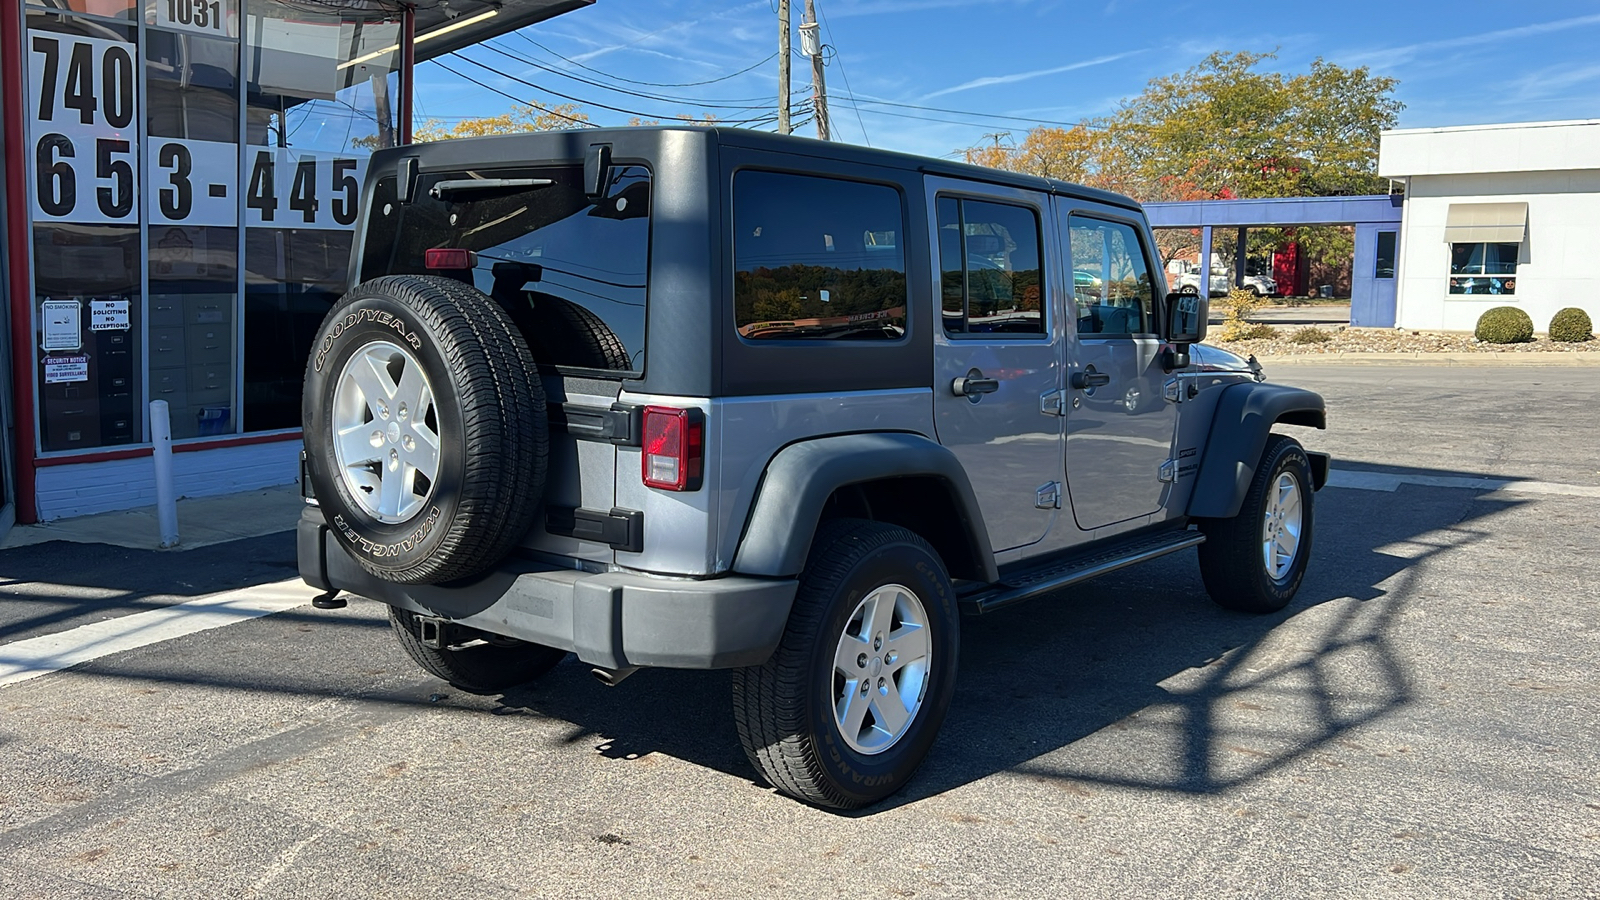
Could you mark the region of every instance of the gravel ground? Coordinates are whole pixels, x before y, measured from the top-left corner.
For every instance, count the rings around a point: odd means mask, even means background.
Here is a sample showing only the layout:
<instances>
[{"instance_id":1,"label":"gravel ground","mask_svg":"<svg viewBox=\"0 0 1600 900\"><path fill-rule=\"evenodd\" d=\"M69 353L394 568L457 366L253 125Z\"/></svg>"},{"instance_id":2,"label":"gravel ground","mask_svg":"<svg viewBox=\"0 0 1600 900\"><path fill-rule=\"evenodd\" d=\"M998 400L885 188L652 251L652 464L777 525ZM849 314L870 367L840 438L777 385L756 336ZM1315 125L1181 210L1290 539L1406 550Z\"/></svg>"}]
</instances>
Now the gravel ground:
<instances>
[{"instance_id":1,"label":"gravel ground","mask_svg":"<svg viewBox=\"0 0 1600 900\"><path fill-rule=\"evenodd\" d=\"M1308 326L1275 327L1276 336L1269 339L1222 342L1211 336L1205 343L1245 356L1336 355L1346 353L1382 353L1387 352L1411 354L1422 352L1458 353L1493 352L1563 353L1600 350L1600 342L1567 343L1550 341L1545 335L1537 335L1533 342L1518 344L1493 344L1479 341L1471 333L1418 331L1395 329L1337 327L1320 329L1330 336L1330 340L1320 343L1293 343L1290 336ZM1214 326L1213 331L1219 331L1221 326Z\"/></svg>"}]
</instances>

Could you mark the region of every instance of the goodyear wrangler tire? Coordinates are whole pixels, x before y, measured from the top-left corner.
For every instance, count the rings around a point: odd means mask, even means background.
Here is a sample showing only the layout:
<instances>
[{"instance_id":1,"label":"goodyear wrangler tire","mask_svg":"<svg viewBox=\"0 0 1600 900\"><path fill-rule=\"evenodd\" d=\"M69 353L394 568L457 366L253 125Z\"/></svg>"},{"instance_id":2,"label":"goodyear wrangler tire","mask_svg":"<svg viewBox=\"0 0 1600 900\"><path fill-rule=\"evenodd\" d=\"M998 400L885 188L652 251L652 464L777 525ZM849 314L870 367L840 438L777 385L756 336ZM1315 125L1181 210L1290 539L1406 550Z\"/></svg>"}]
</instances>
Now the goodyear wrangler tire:
<instances>
[{"instance_id":1,"label":"goodyear wrangler tire","mask_svg":"<svg viewBox=\"0 0 1600 900\"><path fill-rule=\"evenodd\" d=\"M337 302L324 321L308 362L303 403L303 427L311 483L325 518L347 552L367 571L385 580L415 584L443 582L479 574L499 561L529 529L544 486L548 450L545 398L532 355L509 319L492 299L459 281L431 276L386 276L358 285Z\"/></svg>"}]
</instances>

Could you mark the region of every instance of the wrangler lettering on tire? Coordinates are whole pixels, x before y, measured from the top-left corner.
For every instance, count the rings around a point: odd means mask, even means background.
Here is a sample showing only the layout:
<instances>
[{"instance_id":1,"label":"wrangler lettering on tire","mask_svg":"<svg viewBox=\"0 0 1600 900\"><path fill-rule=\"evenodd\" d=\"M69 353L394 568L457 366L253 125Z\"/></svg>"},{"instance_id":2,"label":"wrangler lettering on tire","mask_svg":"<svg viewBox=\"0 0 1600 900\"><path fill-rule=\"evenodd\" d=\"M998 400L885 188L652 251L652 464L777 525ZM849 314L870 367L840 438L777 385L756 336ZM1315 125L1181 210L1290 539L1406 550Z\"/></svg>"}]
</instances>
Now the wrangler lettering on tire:
<instances>
[{"instance_id":1,"label":"wrangler lettering on tire","mask_svg":"<svg viewBox=\"0 0 1600 900\"><path fill-rule=\"evenodd\" d=\"M366 570L385 580L407 583L438 582L475 575L498 562L531 526L543 485L547 453L545 400L530 351L500 307L487 296L457 281L432 276L386 276L355 287L330 310L307 368L303 415L310 478L327 521L340 534L340 545Z\"/></svg>"}]
</instances>

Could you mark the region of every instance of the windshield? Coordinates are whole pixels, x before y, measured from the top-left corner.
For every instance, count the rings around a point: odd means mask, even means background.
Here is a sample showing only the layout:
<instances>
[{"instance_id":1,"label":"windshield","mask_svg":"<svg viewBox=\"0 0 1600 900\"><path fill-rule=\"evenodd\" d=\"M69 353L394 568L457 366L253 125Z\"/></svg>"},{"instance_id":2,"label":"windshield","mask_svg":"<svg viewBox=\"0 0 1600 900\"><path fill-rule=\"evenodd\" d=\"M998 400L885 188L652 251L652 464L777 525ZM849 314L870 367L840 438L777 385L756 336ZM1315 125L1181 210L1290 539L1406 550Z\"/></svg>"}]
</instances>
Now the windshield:
<instances>
[{"instance_id":1,"label":"windshield","mask_svg":"<svg viewBox=\"0 0 1600 900\"><path fill-rule=\"evenodd\" d=\"M377 183L362 261L362 280L389 274L449 274L426 268L425 251L436 248L468 249L477 255L470 279L478 289L502 301L527 338L540 364L637 376L644 366L650 195L650 173L642 166L613 166L604 195L593 201L584 194L582 166L552 166L425 173L418 180L411 204L396 202L394 176L386 176Z\"/></svg>"}]
</instances>

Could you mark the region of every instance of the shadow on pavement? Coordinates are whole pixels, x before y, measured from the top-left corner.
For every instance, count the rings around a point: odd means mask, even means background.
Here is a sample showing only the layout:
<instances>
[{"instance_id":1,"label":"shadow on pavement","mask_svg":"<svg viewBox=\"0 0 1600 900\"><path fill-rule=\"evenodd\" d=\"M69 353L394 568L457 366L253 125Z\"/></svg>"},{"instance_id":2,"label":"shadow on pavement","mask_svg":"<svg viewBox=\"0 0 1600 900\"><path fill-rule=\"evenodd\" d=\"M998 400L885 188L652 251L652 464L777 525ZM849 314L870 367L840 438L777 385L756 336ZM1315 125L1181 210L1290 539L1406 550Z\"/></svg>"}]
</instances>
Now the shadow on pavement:
<instances>
[{"instance_id":1,"label":"shadow on pavement","mask_svg":"<svg viewBox=\"0 0 1600 900\"><path fill-rule=\"evenodd\" d=\"M1415 582L1432 557L1474 544L1488 531L1482 520L1523 503L1456 489L1405 487L1395 493L1334 489L1319 493L1315 557L1295 603L1277 615L1257 616L1228 612L1209 603L1191 552L1128 569L1005 612L963 621L962 671L957 695L931 756L907 790L867 812L910 803L1003 771L1055 783L1071 793L1096 784L1196 793L1219 793L1296 760L1405 705L1412 696L1404 659L1387 634L1410 600ZM572 722L572 742L605 735L602 753L623 758L662 753L755 780L733 730L726 673L659 670L643 673L615 690L593 684L580 666L568 663L544 680L507 693L499 715L527 711ZM1275 640L1276 627L1301 616L1291 641ZM1468 475L1473 473L1389 469L1394 474Z\"/></svg>"},{"instance_id":2,"label":"shadow on pavement","mask_svg":"<svg viewBox=\"0 0 1600 900\"><path fill-rule=\"evenodd\" d=\"M124 548L109 545L54 541L0 551L0 643L60 631L88 622L160 608L212 593L284 580L298 574L293 532L280 533L213 545L179 553Z\"/></svg>"}]
</instances>

